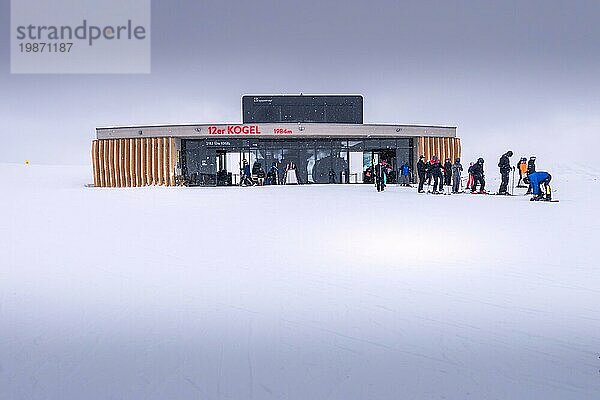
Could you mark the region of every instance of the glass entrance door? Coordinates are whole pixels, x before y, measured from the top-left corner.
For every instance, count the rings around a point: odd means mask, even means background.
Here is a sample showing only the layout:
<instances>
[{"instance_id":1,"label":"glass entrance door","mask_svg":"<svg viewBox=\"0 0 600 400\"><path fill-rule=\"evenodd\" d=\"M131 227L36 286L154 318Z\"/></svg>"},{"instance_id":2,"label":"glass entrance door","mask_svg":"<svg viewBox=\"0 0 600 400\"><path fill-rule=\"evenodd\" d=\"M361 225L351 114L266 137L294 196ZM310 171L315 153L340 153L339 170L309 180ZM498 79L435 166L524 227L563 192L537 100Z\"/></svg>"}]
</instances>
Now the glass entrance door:
<instances>
[{"instance_id":1,"label":"glass entrance door","mask_svg":"<svg viewBox=\"0 0 600 400\"><path fill-rule=\"evenodd\" d=\"M231 174L228 170L228 162L227 152L222 150L217 150L216 153L217 180L217 186L230 186L232 183L232 178Z\"/></svg>"},{"instance_id":2,"label":"glass entrance door","mask_svg":"<svg viewBox=\"0 0 600 400\"><path fill-rule=\"evenodd\" d=\"M217 186L226 186L239 185L241 178L241 168L242 170L244 160L250 164L256 159L256 155L249 151L238 151L240 150L233 151L221 149L216 150L216 160L215 162L217 170Z\"/></svg>"},{"instance_id":3,"label":"glass entrance door","mask_svg":"<svg viewBox=\"0 0 600 400\"><path fill-rule=\"evenodd\" d=\"M374 183L374 177L375 165L379 164L382 160L388 166L388 183L392 184L397 182L397 164L396 151L393 149L384 149L380 150L365 151L363 154L363 167L364 183Z\"/></svg>"}]
</instances>

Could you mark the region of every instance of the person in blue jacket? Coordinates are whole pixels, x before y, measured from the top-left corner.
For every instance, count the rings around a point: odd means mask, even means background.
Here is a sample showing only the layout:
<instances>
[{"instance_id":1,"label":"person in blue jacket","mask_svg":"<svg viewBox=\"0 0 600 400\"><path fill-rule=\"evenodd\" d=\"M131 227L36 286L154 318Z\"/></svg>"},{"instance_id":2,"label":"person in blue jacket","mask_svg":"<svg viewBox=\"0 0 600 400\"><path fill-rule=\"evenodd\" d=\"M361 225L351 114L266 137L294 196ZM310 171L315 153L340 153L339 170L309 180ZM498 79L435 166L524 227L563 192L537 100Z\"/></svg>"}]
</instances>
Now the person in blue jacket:
<instances>
[{"instance_id":1,"label":"person in blue jacket","mask_svg":"<svg viewBox=\"0 0 600 400\"><path fill-rule=\"evenodd\" d=\"M410 167L408 163L406 162L401 166L400 173L400 185L403 186L410 186Z\"/></svg>"},{"instance_id":2,"label":"person in blue jacket","mask_svg":"<svg viewBox=\"0 0 600 400\"><path fill-rule=\"evenodd\" d=\"M273 162L271 167L267 174L267 185L278 185L279 183L279 171L276 162Z\"/></svg>"},{"instance_id":3,"label":"person in blue jacket","mask_svg":"<svg viewBox=\"0 0 600 400\"><path fill-rule=\"evenodd\" d=\"M551 200L551 189L549 185L551 180L551 176L548 172L542 171L538 171L530 174L524 179L524 183L529 183L533 196L530 200L533 201L538 201L542 200L549 201Z\"/></svg>"},{"instance_id":4,"label":"person in blue jacket","mask_svg":"<svg viewBox=\"0 0 600 400\"><path fill-rule=\"evenodd\" d=\"M240 186L254 186L255 184L252 179L251 176L251 171L250 166L247 160L243 158L240 169L241 177L240 182Z\"/></svg>"}]
</instances>

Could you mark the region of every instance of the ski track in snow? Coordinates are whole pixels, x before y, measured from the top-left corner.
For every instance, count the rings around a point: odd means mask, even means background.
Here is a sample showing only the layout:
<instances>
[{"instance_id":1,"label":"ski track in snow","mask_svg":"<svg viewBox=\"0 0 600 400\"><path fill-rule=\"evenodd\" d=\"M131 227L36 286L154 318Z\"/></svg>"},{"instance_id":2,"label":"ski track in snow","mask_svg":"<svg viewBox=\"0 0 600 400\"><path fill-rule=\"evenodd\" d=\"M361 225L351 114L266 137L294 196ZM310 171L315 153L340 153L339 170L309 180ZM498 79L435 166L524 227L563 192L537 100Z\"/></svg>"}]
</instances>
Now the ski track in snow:
<instances>
[{"instance_id":1,"label":"ski track in snow","mask_svg":"<svg viewBox=\"0 0 600 400\"><path fill-rule=\"evenodd\" d=\"M554 195L561 203L531 203L526 195L511 197L458 195L448 196L417 195L415 190L391 186L381 194L369 185L230 188L87 188L89 167L0 165L2 222L0 242L0 399L384 399L598 399L600 395L600 272L595 247L600 210L594 199L599 189L598 172L586 166L557 167L553 174ZM495 171L487 170L488 191L499 187Z\"/></svg>"}]
</instances>

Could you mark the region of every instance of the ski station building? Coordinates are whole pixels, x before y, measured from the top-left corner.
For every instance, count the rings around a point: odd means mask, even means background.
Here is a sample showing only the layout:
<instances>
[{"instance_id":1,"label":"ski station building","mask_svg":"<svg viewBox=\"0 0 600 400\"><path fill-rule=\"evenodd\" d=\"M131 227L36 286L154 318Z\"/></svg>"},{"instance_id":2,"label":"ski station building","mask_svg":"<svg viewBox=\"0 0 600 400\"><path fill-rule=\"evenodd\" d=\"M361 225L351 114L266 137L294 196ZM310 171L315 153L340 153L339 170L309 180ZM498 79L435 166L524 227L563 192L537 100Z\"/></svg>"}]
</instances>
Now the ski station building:
<instances>
[{"instance_id":1,"label":"ski station building","mask_svg":"<svg viewBox=\"0 0 600 400\"><path fill-rule=\"evenodd\" d=\"M390 183L394 183L399 168L407 162L415 172L419 154L429 159L435 154L443 161L447 156L453 160L461 154L461 141L456 136L456 127L390 124L363 124L363 97L354 95L317 96L303 95L279 95L273 96L251 95L242 97L243 123L224 124L220 123L202 124L137 126L96 128L96 139L92 144L92 157L94 185L98 187L135 187L151 185L227 186L238 184L240 177L240 166L244 159L252 165L258 161L266 172L275 162L281 174L290 162L295 163L300 183L316 184L332 182L346 184L371 183L368 171L382 159L391 166Z\"/></svg>"}]
</instances>

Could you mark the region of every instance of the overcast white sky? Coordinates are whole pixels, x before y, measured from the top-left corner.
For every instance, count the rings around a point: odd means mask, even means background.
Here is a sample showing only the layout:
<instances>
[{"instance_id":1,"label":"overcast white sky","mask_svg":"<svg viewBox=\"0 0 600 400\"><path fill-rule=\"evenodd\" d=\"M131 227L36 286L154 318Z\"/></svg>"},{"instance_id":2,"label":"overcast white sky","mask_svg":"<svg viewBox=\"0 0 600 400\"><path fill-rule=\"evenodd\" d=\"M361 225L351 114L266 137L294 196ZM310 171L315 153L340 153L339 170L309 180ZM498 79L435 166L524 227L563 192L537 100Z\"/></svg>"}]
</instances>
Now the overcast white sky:
<instances>
[{"instance_id":1,"label":"overcast white sky","mask_svg":"<svg viewBox=\"0 0 600 400\"><path fill-rule=\"evenodd\" d=\"M467 158L482 154L493 158L510 148L518 155L535 153L540 157L569 159L575 154L590 164L594 146L581 144L582 139L597 146L600 129L600 47L600 2L596 1L372 1L305 0L301 1L152 1L152 74L144 75L11 75L9 54L10 0L0 0L0 53L0 116L3 144L0 148L0 162L16 162L88 164L90 143L96 126L131 124L240 121L240 98L242 94L279 93L357 93L365 95L365 122L457 124Z\"/></svg>"}]
</instances>

